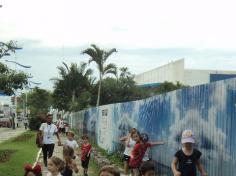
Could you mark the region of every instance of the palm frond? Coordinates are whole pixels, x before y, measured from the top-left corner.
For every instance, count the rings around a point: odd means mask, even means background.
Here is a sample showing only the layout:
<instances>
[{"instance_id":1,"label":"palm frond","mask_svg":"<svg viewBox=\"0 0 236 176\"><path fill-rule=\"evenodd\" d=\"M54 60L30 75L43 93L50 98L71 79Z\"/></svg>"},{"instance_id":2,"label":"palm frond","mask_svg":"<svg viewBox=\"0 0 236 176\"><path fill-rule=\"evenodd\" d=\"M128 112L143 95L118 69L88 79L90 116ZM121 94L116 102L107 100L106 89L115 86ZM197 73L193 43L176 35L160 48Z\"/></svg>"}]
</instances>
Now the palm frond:
<instances>
[{"instance_id":1,"label":"palm frond","mask_svg":"<svg viewBox=\"0 0 236 176\"><path fill-rule=\"evenodd\" d=\"M66 67L67 71L68 73L69 71L68 65L64 62L62 62L65 67Z\"/></svg>"},{"instance_id":2,"label":"palm frond","mask_svg":"<svg viewBox=\"0 0 236 176\"><path fill-rule=\"evenodd\" d=\"M92 48L94 48L94 49L98 55L99 56L103 57L103 55L104 51L94 44L91 44Z\"/></svg>"},{"instance_id":3,"label":"palm frond","mask_svg":"<svg viewBox=\"0 0 236 176\"><path fill-rule=\"evenodd\" d=\"M111 63L106 66L105 67L103 71L103 75L110 73L116 75L117 73L117 66L115 64Z\"/></svg>"},{"instance_id":4,"label":"palm frond","mask_svg":"<svg viewBox=\"0 0 236 176\"><path fill-rule=\"evenodd\" d=\"M61 77L65 77L67 74L67 73L66 69L62 66L58 66L57 69L59 70L59 74Z\"/></svg>"},{"instance_id":5,"label":"palm frond","mask_svg":"<svg viewBox=\"0 0 236 176\"><path fill-rule=\"evenodd\" d=\"M97 47L96 49L96 44L95 46L94 44L95 48L89 48L83 51L82 50L82 54L88 54L86 55L90 56L88 63L90 64L91 62L95 62L98 66L99 70L102 70L103 58L102 54L98 49Z\"/></svg>"},{"instance_id":6,"label":"palm frond","mask_svg":"<svg viewBox=\"0 0 236 176\"><path fill-rule=\"evenodd\" d=\"M114 48L110 50L109 51L104 53L104 63L108 58L109 56L115 52L117 52L116 48Z\"/></svg>"},{"instance_id":7,"label":"palm frond","mask_svg":"<svg viewBox=\"0 0 236 176\"><path fill-rule=\"evenodd\" d=\"M87 69L84 75L85 76L91 76L93 72L93 70L91 69Z\"/></svg>"}]
</instances>

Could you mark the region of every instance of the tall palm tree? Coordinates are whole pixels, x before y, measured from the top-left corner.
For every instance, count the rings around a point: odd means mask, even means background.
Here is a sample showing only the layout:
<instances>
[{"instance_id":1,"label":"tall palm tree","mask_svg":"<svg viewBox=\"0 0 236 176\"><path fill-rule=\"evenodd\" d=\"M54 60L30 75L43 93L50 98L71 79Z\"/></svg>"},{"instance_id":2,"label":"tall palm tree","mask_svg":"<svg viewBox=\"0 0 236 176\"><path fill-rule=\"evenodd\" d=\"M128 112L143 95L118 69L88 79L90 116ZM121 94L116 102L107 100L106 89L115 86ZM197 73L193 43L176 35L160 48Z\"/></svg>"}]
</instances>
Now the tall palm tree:
<instances>
[{"instance_id":1,"label":"tall palm tree","mask_svg":"<svg viewBox=\"0 0 236 176\"><path fill-rule=\"evenodd\" d=\"M82 54L88 54L86 55L90 56L89 61L89 63L94 62L96 63L99 71L99 85L98 90L97 101L96 105L99 106L100 100L100 96L101 88L103 77L107 74L112 74L116 75L117 73L117 68L115 64L111 63L106 65L107 64L105 64L110 55L111 55L115 52L117 52L118 51L114 48L109 50L110 51L106 51L102 49L101 49L97 46L95 44L91 44L91 47L82 51Z\"/></svg>"}]
</instances>

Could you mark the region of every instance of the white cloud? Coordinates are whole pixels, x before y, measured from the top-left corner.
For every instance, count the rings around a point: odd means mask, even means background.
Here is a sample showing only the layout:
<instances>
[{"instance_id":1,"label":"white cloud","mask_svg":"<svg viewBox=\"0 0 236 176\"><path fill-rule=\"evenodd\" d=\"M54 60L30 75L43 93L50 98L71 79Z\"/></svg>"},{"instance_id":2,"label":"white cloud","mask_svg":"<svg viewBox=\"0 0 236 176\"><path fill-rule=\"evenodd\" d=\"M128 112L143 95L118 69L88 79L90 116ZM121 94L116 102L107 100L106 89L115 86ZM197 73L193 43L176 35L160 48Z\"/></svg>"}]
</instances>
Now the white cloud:
<instances>
[{"instance_id":1,"label":"white cloud","mask_svg":"<svg viewBox=\"0 0 236 176\"><path fill-rule=\"evenodd\" d=\"M131 0L127 1L102 0L98 1L90 0L85 1L79 0L72 0L68 1L64 0L42 0L38 1L26 0L16 1L18 0L2 0L3 6L0 12L0 21L4 28L0 31L8 38L26 38L42 40L45 45L53 46L57 46L63 43L67 45L80 45L91 42L102 43L108 45L112 44L127 47L180 47L185 46L192 47L214 48L218 47L223 48L234 47L236 43L236 37L234 34L236 26L233 21L236 14L234 9L235 5L235 1L214 1L210 0L206 1L189 1L185 0L173 1L168 0L162 1L151 0L147 1L141 0L137 1ZM122 30L113 30L115 29L124 29Z\"/></svg>"},{"instance_id":2,"label":"white cloud","mask_svg":"<svg viewBox=\"0 0 236 176\"><path fill-rule=\"evenodd\" d=\"M16 40L23 45L24 49L19 56L24 60L29 61L39 78L44 75L43 82L49 82L46 79L53 77L56 73L56 68L51 69L56 66L61 62L62 58L71 58L71 53L63 52L63 48L69 48L74 47L77 54L73 54L74 59L70 59L67 61L76 61L81 57L79 49L88 46L92 43L98 44L101 48L116 48L120 51L110 59L119 66L128 66L133 73L140 73L147 70L161 65L172 59L186 58L186 65L195 68L199 66L200 68L217 67L217 69L236 69L234 58L236 54L229 55L213 56L209 57L207 52L203 55L199 55L202 51L210 48L227 52L231 51L235 51L236 41L236 26L234 19L236 12L234 9L236 2L232 0L197 0L199 1L186 0L170 1L150 0L146 1L142 0L85 0L37 0L1 0L3 6L0 10L0 33L1 41ZM186 48L193 48L195 51L191 53L182 52L178 53L172 50L166 50L166 55L162 52L154 51L158 48L173 48L177 49ZM42 66L34 66L34 59L30 60L32 53L28 54L27 47L37 48L38 52L32 57L37 57ZM55 53L54 55L46 56L42 48L52 49ZM45 69L53 71L46 75L39 71ZM50 60L55 64L48 64L39 58ZM216 59L214 66L206 59ZM24 44L24 40L37 41L30 43ZM130 53L125 53L125 50L130 50ZM142 51L137 53L138 48ZM147 49L154 49L152 52ZM146 52L142 53L146 48ZM151 56L149 52L153 53Z\"/></svg>"}]
</instances>

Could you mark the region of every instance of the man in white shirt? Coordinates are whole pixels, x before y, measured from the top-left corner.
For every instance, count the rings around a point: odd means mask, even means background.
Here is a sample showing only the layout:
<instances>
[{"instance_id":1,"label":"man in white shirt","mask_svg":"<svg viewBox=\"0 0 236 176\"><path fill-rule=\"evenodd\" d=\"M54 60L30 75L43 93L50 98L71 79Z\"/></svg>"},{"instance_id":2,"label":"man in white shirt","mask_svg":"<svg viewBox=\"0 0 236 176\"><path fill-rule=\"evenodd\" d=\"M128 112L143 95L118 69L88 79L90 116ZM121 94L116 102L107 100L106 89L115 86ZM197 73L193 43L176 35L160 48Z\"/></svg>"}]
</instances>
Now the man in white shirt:
<instances>
[{"instance_id":1,"label":"man in white shirt","mask_svg":"<svg viewBox=\"0 0 236 176\"><path fill-rule=\"evenodd\" d=\"M58 145L61 145L61 142L56 125L55 126L52 122L52 115L50 114L48 114L46 118L46 123L42 123L39 129L42 132L43 136L43 145L42 149L43 153L43 156L45 167L47 167L47 158L50 158L52 156L54 149L55 144L54 137L53 135L56 134L58 141Z\"/></svg>"}]
</instances>

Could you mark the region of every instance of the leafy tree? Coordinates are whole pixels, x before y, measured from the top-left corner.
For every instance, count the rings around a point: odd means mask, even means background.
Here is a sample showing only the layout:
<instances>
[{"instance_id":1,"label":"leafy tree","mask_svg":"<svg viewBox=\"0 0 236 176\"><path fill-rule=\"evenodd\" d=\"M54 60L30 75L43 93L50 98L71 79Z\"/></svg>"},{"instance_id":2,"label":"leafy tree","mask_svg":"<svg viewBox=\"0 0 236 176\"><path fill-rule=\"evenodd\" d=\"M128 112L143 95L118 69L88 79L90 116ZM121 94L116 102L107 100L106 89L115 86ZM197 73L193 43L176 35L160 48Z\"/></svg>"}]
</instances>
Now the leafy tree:
<instances>
[{"instance_id":1,"label":"leafy tree","mask_svg":"<svg viewBox=\"0 0 236 176\"><path fill-rule=\"evenodd\" d=\"M4 93L5 94L10 95L14 94L14 91L18 89L23 89L24 85L27 85L28 83L28 75L23 72L17 72L11 69L10 69L4 64L0 62L0 93ZM21 49L21 48L17 46L17 43L13 41L10 41L7 43L0 42L0 59L4 57L4 56L8 56L12 53L14 53L17 51L15 50Z\"/></svg>"},{"instance_id":2,"label":"leafy tree","mask_svg":"<svg viewBox=\"0 0 236 176\"><path fill-rule=\"evenodd\" d=\"M89 63L94 62L96 63L99 71L99 83L97 97L97 101L96 106L99 106L100 102L100 95L102 83L103 78L105 75L110 73L116 75L117 73L117 69L116 65L111 63L106 65L106 62L110 55L111 56L114 52L118 52L117 51L115 48L111 49L108 51L106 51L93 44L91 44L91 47L83 51L82 50L82 54L88 54L86 55L90 56L89 61Z\"/></svg>"},{"instance_id":3,"label":"leafy tree","mask_svg":"<svg viewBox=\"0 0 236 176\"><path fill-rule=\"evenodd\" d=\"M92 71L91 69L87 69L87 64L83 62L81 62L79 66L75 63L71 63L70 67L65 63L62 64L64 65L58 67L60 78L55 78L51 79L55 81L53 95L54 101L54 105L60 109L62 109L74 111L83 108L87 107L90 101L90 99L91 95L90 90L94 81L94 80L91 75L92 75Z\"/></svg>"},{"instance_id":4,"label":"leafy tree","mask_svg":"<svg viewBox=\"0 0 236 176\"><path fill-rule=\"evenodd\" d=\"M131 74L126 67L123 67L119 69L120 73L118 74L117 75L117 79L109 77L105 78L103 81L101 94L102 100L101 98L101 103L102 105L107 104L131 101L141 99L147 97L146 91L145 91L141 88L136 86L134 79L134 75Z\"/></svg>"},{"instance_id":5,"label":"leafy tree","mask_svg":"<svg viewBox=\"0 0 236 176\"><path fill-rule=\"evenodd\" d=\"M178 82L175 84L171 82L165 81L164 83L160 84L160 86L153 88L149 89L150 93L150 95L160 94L172 91L179 89L180 89L184 88L189 87L189 86L181 84L182 83Z\"/></svg>"},{"instance_id":6,"label":"leafy tree","mask_svg":"<svg viewBox=\"0 0 236 176\"><path fill-rule=\"evenodd\" d=\"M28 75L23 72L17 72L8 68L6 65L0 62L0 92L1 92L5 94L10 95L14 94L14 91L18 89L23 89L26 84L27 86L28 82Z\"/></svg>"},{"instance_id":7,"label":"leafy tree","mask_svg":"<svg viewBox=\"0 0 236 176\"><path fill-rule=\"evenodd\" d=\"M17 42L10 40L12 41L6 42L8 43L0 42L0 59L4 56L8 56L11 54L9 53L14 53L17 51L15 50L22 49L22 48L17 45Z\"/></svg>"},{"instance_id":8,"label":"leafy tree","mask_svg":"<svg viewBox=\"0 0 236 176\"><path fill-rule=\"evenodd\" d=\"M50 105L51 107L52 102L51 93L48 91L44 89L41 89L37 87L35 87L32 91L28 93L28 109L30 109L30 116L29 125L30 129L34 130L38 130L39 126L40 126L41 120L47 113L49 110ZM21 97L23 100L26 94L22 94Z\"/></svg>"}]
</instances>

